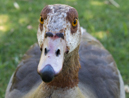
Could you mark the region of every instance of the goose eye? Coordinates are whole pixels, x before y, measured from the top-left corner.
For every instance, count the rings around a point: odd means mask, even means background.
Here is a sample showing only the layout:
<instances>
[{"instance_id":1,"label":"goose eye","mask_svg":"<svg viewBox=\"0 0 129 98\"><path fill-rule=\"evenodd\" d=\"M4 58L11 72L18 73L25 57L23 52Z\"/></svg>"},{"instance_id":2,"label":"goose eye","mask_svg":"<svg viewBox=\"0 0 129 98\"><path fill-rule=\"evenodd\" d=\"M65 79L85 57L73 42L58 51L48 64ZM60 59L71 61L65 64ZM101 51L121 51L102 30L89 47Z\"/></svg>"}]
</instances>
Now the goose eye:
<instances>
[{"instance_id":1,"label":"goose eye","mask_svg":"<svg viewBox=\"0 0 129 98\"><path fill-rule=\"evenodd\" d=\"M43 24L44 23L44 19L40 16L40 23Z\"/></svg>"},{"instance_id":2,"label":"goose eye","mask_svg":"<svg viewBox=\"0 0 129 98\"><path fill-rule=\"evenodd\" d=\"M72 23L73 28L74 27L77 26L78 22L77 18L76 20L75 18L73 22Z\"/></svg>"}]
</instances>

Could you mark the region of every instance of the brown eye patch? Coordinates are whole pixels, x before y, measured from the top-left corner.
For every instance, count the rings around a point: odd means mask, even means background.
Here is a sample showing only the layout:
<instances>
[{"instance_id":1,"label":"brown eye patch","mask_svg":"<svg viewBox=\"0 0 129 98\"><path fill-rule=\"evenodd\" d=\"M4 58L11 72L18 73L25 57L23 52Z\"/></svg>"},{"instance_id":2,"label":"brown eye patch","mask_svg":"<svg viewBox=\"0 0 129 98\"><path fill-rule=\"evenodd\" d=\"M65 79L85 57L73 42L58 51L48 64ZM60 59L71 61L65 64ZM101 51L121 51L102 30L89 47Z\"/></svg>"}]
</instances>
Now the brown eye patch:
<instances>
[{"instance_id":1,"label":"brown eye patch","mask_svg":"<svg viewBox=\"0 0 129 98\"><path fill-rule=\"evenodd\" d=\"M77 18L78 20L78 14L76 10L77 9L72 8L71 7L67 13L67 18L66 19L70 21L71 25L71 32L74 33L77 31L78 22Z\"/></svg>"},{"instance_id":2,"label":"brown eye patch","mask_svg":"<svg viewBox=\"0 0 129 98\"><path fill-rule=\"evenodd\" d=\"M42 32L43 28L43 23L46 18L47 20L47 14L51 12L51 8L50 10L49 6L45 6L41 12L40 17L40 29Z\"/></svg>"}]
</instances>

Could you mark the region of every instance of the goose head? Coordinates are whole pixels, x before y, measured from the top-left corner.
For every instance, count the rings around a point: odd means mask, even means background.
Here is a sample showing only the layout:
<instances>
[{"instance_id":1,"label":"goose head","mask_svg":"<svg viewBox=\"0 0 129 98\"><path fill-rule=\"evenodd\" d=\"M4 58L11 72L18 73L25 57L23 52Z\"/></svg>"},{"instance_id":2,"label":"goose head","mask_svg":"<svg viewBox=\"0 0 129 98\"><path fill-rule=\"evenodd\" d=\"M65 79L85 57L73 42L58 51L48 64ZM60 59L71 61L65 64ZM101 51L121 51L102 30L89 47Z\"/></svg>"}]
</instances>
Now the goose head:
<instances>
[{"instance_id":1,"label":"goose head","mask_svg":"<svg viewBox=\"0 0 129 98\"><path fill-rule=\"evenodd\" d=\"M50 82L62 71L63 67L64 59L65 59L65 55L68 55L78 47L80 42L81 32L81 31L78 18L78 14L76 10L72 7L65 5L61 5L58 4L54 5L49 5L42 9L40 16L40 22L37 33L37 37L39 46L42 52L37 70L39 74L44 82Z\"/></svg>"}]
</instances>

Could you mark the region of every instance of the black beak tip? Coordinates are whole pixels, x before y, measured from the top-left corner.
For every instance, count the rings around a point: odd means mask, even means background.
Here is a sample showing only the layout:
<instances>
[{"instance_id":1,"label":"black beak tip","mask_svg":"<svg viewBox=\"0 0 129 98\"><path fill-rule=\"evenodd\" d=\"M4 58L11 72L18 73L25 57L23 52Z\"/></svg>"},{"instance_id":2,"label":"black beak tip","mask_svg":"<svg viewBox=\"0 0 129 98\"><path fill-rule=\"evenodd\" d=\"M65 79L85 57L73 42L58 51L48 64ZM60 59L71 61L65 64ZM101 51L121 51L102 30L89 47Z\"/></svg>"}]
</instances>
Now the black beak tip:
<instances>
[{"instance_id":1,"label":"black beak tip","mask_svg":"<svg viewBox=\"0 0 129 98\"><path fill-rule=\"evenodd\" d=\"M53 69L50 64L48 64L43 68L44 69L40 71L39 74L41 77L43 81L47 83L52 81L55 75L55 73Z\"/></svg>"}]
</instances>

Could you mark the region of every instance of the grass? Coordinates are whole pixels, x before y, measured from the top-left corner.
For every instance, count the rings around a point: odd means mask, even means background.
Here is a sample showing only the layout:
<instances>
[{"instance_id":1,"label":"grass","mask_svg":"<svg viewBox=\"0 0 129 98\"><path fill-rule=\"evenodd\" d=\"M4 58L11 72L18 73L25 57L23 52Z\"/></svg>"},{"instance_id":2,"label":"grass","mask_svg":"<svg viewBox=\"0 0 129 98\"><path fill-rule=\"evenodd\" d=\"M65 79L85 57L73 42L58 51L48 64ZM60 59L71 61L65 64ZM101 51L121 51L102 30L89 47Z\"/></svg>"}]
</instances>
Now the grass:
<instances>
[{"instance_id":1,"label":"grass","mask_svg":"<svg viewBox=\"0 0 129 98\"><path fill-rule=\"evenodd\" d=\"M43 7L48 4L53 4L57 3L66 4L70 5L74 7L78 10L80 22L81 26L82 26L87 29L88 32L99 39L105 47L113 56L116 62L124 80L125 84L129 84L129 48L129 16L128 12L129 6L129 0L116 0L117 2L120 6L121 7L117 8L111 4L105 4L105 0L50 0L37 0L39 1L31 0L17 0L18 5L19 3L20 9L16 9L13 4L16 0L1 0L0 3L0 94L1 98L4 98L5 91L9 80L11 75L14 71L15 70L17 65L21 59L23 55L31 45L37 41L36 32L37 34L38 21L40 13ZM28 24L32 26L32 29L27 29ZM129 98L129 94L126 94L128 98Z\"/></svg>"}]
</instances>

